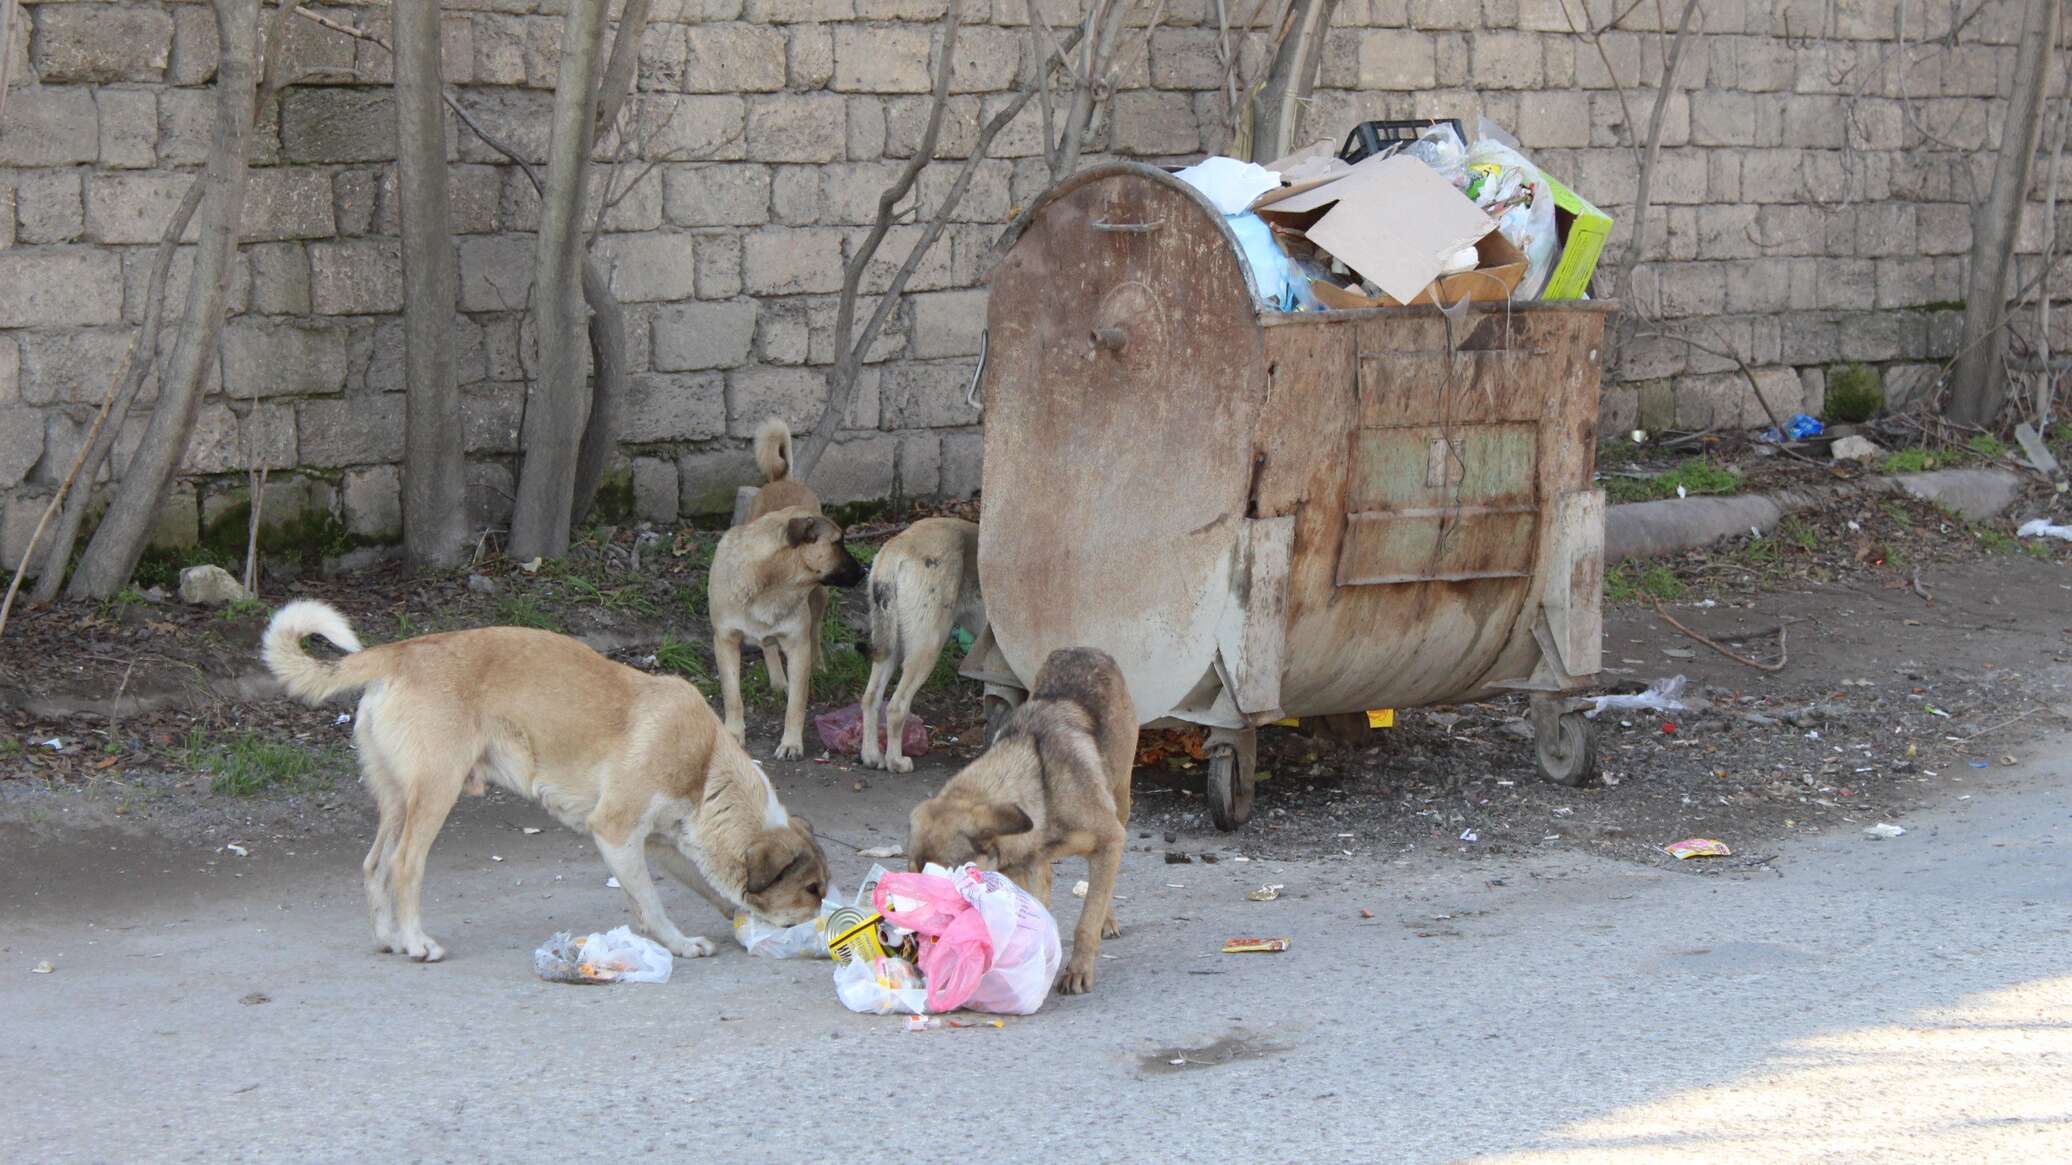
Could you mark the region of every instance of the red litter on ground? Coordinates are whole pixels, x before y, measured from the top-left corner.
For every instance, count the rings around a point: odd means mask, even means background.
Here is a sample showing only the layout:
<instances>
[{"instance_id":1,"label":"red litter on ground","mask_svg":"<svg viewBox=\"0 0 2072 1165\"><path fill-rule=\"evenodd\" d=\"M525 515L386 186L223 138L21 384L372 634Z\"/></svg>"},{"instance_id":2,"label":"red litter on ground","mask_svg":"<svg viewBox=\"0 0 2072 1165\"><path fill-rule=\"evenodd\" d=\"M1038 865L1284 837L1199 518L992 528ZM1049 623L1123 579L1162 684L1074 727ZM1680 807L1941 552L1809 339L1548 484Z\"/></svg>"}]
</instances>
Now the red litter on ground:
<instances>
[{"instance_id":1,"label":"red litter on ground","mask_svg":"<svg viewBox=\"0 0 2072 1165\"><path fill-rule=\"evenodd\" d=\"M1222 948L1222 953L1274 953L1287 951L1290 939L1280 938L1239 937L1228 939Z\"/></svg>"},{"instance_id":2,"label":"red litter on ground","mask_svg":"<svg viewBox=\"0 0 2072 1165\"><path fill-rule=\"evenodd\" d=\"M1661 732L1665 734L1674 734L1678 731L1675 724L1671 722L1663 722L1661 725Z\"/></svg>"},{"instance_id":3,"label":"red litter on ground","mask_svg":"<svg viewBox=\"0 0 2072 1165\"><path fill-rule=\"evenodd\" d=\"M1686 860L1699 857L1719 857L1730 856L1733 851L1723 842L1715 839L1701 838L1690 838L1662 847L1666 853L1679 860Z\"/></svg>"}]
</instances>

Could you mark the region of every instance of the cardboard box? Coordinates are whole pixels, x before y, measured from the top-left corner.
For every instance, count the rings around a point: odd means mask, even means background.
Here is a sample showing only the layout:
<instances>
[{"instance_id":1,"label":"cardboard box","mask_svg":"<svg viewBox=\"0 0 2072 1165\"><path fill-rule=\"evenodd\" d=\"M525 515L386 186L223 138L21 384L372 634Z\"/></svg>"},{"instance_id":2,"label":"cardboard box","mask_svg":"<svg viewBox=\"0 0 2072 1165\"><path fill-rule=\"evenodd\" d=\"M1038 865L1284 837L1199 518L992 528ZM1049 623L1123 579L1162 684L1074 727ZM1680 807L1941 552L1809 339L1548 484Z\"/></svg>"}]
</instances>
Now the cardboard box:
<instances>
[{"instance_id":1,"label":"cardboard box","mask_svg":"<svg viewBox=\"0 0 2072 1165\"><path fill-rule=\"evenodd\" d=\"M1279 231L1295 231L1398 302L1413 302L1440 275L1447 257L1495 232L1495 222L1435 170L1413 157L1399 155L1364 160L1337 177L1325 177L1267 192L1250 208Z\"/></svg>"},{"instance_id":2,"label":"cardboard box","mask_svg":"<svg viewBox=\"0 0 2072 1165\"><path fill-rule=\"evenodd\" d=\"M1561 248L1553 269L1540 295L1543 300L1578 300L1586 293L1613 224L1612 218L1543 171L1543 175L1553 192Z\"/></svg>"},{"instance_id":3,"label":"cardboard box","mask_svg":"<svg viewBox=\"0 0 2072 1165\"><path fill-rule=\"evenodd\" d=\"M1500 232L1492 231L1476 242L1479 263L1476 269L1442 277L1427 285L1407 303L1448 306L1461 302L1503 301L1513 295L1527 272L1527 259ZM1392 296L1369 297L1356 290L1344 288L1325 281L1313 280L1310 288L1319 302L1331 309L1352 309L1405 305Z\"/></svg>"}]
</instances>

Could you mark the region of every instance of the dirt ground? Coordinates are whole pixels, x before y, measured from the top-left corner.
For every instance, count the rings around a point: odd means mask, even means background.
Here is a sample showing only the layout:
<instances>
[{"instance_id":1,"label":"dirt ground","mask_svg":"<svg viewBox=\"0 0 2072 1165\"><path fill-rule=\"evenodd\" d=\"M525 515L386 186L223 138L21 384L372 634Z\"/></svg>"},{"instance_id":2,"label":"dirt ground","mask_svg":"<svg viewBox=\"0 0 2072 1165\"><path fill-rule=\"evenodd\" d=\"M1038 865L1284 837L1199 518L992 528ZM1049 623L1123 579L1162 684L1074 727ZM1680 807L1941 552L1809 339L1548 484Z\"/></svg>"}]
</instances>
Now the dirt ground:
<instances>
[{"instance_id":1,"label":"dirt ground","mask_svg":"<svg viewBox=\"0 0 2072 1165\"><path fill-rule=\"evenodd\" d=\"M1671 863L1661 846L1694 835L1727 841L1733 857L1684 867L1720 871L1760 866L1777 840L1794 832L1902 821L1912 808L1961 793L1981 768L2022 766L2030 734L2072 724L2072 547L2016 540L1912 503L1881 501L1845 505L1670 562L1617 564L1609 573L1605 690L1631 692L1682 674L1684 708L1664 713L1608 711L1595 722L1602 778L1576 789L1539 780L1523 700L1399 712L1396 725L1351 743L1292 728L1263 731L1254 820L1238 834L1216 834L1201 799L1202 769L1181 751L1137 771L1136 845L1184 862L1423 851L1462 858L1576 847L1640 863ZM279 697L255 658L266 607L218 613L132 592L109 604L66 603L18 612L0 647L0 821L38 833L93 827L171 833L221 843L368 834L372 808L353 778L349 722L342 709L310 710ZM636 528L593 531L566 560L528 568L499 560L453 574L416 574L391 565L344 575L269 578L264 598L320 597L341 607L368 641L494 622L567 630L633 666L681 672L709 687L709 636L701 602L713 533ZM836 790L894 781L921 797L976 751L982 728L975 686L949 678L946 664L919 704L936 742L912 776L890 777L825 754L772 768ZM815 713L852 701L866 671L859 593L849 593L830 633L831 662L816 688ZM767 754L778 711L752 668L751 748ZM1669 617L1755 663L1785 662L1773 672L1734 660L1669 625ZM861 555L894 526L853 527Z\"/></svg>"}]
</instances>

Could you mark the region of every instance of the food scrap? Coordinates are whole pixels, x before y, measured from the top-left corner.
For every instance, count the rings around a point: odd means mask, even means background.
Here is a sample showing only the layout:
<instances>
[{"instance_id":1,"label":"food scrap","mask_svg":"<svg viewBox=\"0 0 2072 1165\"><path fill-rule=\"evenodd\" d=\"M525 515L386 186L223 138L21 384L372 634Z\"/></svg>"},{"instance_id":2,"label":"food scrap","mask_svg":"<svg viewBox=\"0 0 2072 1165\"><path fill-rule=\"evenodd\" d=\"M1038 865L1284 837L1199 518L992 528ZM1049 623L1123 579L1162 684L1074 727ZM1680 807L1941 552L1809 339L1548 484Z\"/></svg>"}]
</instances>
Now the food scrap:
<instances>
[{"instance_id":1,"label":"food scrap","mask_svg":"<svg viewBox=\"0 0 2072 1165\"><path fill-rule=\"evenodd\" d=\"M1733 851L1723 842L1715 839L1701 838L1689 838L1663 847L1664 851L1680 861L1700 857L1722 857L1731 855Z\"/></svg>"},{"instance_id":2,"label":"food scrap","mask_svg":"<svg viewBox=\"0 0 2072 1165\"><path fill-rule=\"evenodd\" d=\"M1237 937L1227 940L1222 949L1222 953L1272 953L1283 952L1289 949L1290 939L1284 938Z\"/></svg>"}]
</instances>

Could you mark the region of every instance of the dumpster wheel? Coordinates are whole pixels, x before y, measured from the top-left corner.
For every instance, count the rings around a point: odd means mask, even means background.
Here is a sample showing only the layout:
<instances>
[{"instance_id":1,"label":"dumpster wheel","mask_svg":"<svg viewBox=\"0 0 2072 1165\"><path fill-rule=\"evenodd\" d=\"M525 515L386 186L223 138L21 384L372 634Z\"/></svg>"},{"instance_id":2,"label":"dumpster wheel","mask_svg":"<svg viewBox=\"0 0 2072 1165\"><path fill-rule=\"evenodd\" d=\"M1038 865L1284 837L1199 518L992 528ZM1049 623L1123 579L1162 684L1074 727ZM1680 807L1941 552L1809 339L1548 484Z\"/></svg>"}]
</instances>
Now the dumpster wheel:
<instances>
[{"instance_id":1,"label":"dumpster wheel","mask_svg":"<svg viewBox=\"0 0 2072 1165\"><path fill-rule=\"evenodd\" d=\"M1213 728L1209 740L1206 794L1211 816L1217 828L1224 832L1234 831L1246 823L1251 815L1254 796L1257 730L1235 731Z\"/></svg>"},{"instance_id":2,"label":"dumpster wheel","mask_svg":"<svg viewBox=\"0 0 2072 1165\"><path fill-rule=\"evenodd\" d=\"M1579 709L1571 708L1564 710L1561 704L1551 700L1535 699L1532 704L1532 722L1535 734L1536 763L1539 774L1548 781L1570 787L1582 786L1598 769L1594 728Z\"/></svg>"}]
</instances>

